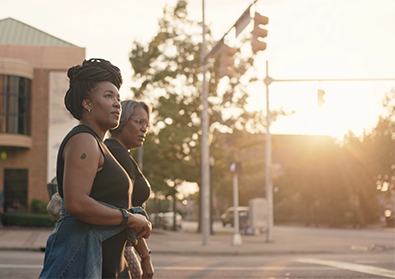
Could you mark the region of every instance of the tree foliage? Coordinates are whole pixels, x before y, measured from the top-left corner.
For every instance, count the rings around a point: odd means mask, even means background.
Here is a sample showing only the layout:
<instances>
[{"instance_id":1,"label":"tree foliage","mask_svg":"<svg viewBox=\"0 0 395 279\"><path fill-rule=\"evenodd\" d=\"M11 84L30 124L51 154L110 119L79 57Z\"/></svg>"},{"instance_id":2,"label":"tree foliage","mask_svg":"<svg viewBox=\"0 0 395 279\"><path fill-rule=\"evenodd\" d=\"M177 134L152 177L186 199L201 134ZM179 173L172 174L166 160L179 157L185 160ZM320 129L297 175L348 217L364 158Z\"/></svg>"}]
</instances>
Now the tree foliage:
<instances>
[{"instance_id":1,"label":"tree foliage","mask_svg":"<svg viewBox=\"0 0 395 279\"><path fill-rule=\"evenodd\" d=\"M187 1L179 0L174 8L165 7L163 16L158 23L159 30L152 40L146 44L134 42L130 54L130 61L134 71L132 90L135 98L146 98L153 104L154 111L152 121L156 129L151 137L147 138L147 142L154 140L156 147L151 149L145 143L145 157L155 158L153 163L161 163L161 170L154 166L155 171L154 175L163 181L171 181L176 184L188 181L200 183L201 177L201 125L200 121L202 108L201 93L203 87L201 67L202 29L201 23L188 19L187 6ZM248 112L245 108L248 96L247 88L248 82L241 79L249 69L253 68L254 59L250 57L245 58L238 52L235 65L236 71L235 76L220 83L220 79L218 74L219 58L211 59L208 64L209 112L209 119L211 135L210 151L216 162L212 172L217 174L212 183L220 182L218 177L227 167L221 146L221 140L216 138L219 129L224 129L228 132L243 130L247 127L264 127L261 114L256 112ZM209 48L213 46L216 42L212 39L210 30L207 29L206 41ZM145 162L145 172L151 173L151 163ZM274 112L275 116L284 112ZM158 189L152 182L154 191Z\"/></svg>"}]
</instances>

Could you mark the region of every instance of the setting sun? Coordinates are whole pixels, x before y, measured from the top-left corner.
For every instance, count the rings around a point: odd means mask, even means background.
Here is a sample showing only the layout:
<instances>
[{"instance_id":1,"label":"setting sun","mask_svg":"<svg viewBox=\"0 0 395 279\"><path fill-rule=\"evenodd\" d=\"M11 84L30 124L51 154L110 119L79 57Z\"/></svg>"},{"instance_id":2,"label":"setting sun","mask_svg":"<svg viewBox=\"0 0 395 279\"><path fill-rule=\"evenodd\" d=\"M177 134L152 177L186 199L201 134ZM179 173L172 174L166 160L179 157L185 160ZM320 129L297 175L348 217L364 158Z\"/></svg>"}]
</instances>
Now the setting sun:
<instances>
[{"instance_id":1,"label":"setting sun","mask_svg":"<svg viewBox=\"0 0 395 279\"><path fill-rule=\"evenodd\" d=\"M362 81L358 82L350 81L340 82L312 82L274 83L270 87L270 99L271 111L283 107L286 112L294 111L294 114L280 118L271 125L271 133L288 134L306 134L329 135L333 137L340 138L349 131L359 136L363 134L364 129L369 130L375 126L380 115L383 115L382 101L385 93L390 91L392 87L390 82L384 82ZM324 97L325 101L323 110L317 107L317 89L321 89L325 91ZM263 98L265 92L264 90L254 103L254 108L257 109L260 104L262 109L265 105Z\"/></svg>"}]
</instances>

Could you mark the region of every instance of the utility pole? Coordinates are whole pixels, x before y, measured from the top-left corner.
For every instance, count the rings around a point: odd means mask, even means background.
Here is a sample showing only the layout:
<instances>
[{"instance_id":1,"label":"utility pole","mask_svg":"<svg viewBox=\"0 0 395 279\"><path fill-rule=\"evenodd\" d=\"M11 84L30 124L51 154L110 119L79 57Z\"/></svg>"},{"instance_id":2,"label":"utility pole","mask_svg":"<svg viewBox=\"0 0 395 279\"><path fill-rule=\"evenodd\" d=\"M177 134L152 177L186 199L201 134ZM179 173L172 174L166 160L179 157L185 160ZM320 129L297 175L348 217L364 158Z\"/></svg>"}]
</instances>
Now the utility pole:
<instances>
[{"instance_id":1,"label":"utility pole","mask_svg":"<svg viewBox=\"0 0 395 279\"><path fill-rule=\"evenodd\" d=\"M209 243L210 225L209 227L210 219L209 213L210 211L210 190L210 179L209 152L208 135L209 131L208 110L208 87L206 79L207 64L206 57L206 42L205 37L206 33L205 18L205 2L206 1L202 0L202 24L203 32L201 55L201 59L203 80L202 95L201 99L203 108L202 109L201 120L202 130L201 165L201 218L202 240L202 245L208 245Z\"/></svg>"},{"instance_id":2,"label":"utility pole","mask_svg":"<svg viewBox=\"0 0 395 279\"><path fill-rule=\"evenodd\" d=\"M201 54L202 76L202 111L201 118L202 136L201 165L201 225L203 240L203 245L209 245L210 223L210 218L209 214L210 210L210 174L208 137L209 131L208 102L208 85L206 80L207 64L209 58L215 57L221 52L223 57L221 65L224 70L222 75L232 76L232 74L228 67L234 62L229 62L233 60L232 56L237 52L233 49L228 47L224 44L224 37L235 27L236 33L236 37L242 32L249 23L251 19L250 14L250 7L258 1L256 0L251 4L247 8L235 23L216 44L209 53L206 53L206 41L205 37L206 33L205 18L205 1L202 0L202 33L203 33ZM252 43L252 47L254 52L266 49L266 44L259 41L258 38L264 38L267 34L266 30L260 30L259 25L266 25L269 19L256 13L254 18L255 24L254 38Z\"/></svg>"}]
</instances>

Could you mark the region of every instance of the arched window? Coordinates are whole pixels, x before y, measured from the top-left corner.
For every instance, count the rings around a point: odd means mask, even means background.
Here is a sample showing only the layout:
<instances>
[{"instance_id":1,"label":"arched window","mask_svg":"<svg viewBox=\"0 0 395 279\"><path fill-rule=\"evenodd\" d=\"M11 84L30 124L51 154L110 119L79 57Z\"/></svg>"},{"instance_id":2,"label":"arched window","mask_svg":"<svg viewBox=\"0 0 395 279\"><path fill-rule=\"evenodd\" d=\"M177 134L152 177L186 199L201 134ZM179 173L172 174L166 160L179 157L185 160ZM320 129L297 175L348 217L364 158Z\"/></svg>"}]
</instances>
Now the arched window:
<instances>
[{"instance_id":1,"label":"arched window","mask_svg":"<svg viewBox=\"0 0 395 279\"><path fill-rule=\"evenodd\" d=\"M8 133L15 134L30 135L30 107L31 85L31 80L28 78L10 75L0 75L0 133Z\"/></svg>"}]
</instances>

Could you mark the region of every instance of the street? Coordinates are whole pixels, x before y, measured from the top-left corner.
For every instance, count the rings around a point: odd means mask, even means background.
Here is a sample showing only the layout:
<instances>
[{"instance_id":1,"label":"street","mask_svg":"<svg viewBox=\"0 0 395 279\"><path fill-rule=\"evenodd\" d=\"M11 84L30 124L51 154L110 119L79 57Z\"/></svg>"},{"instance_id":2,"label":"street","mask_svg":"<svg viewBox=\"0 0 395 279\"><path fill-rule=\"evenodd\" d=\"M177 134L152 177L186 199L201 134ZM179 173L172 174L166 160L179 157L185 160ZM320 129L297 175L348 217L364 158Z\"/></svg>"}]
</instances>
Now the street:
<instances>
[{"instance_id":1,"label":"street","mask_svg":"<svg viewBox=\"0 0 395 279\"><path fill-rule=\"evenodd\" d=\"M32 252L10 251L0 251L0 278L8 279L15 278L27 279L28 278L38 278L39 274L41 270L44 257L44 252Z\"/></svg>"},{"instance_id":2,"label":"street","mask_svg":"<svg viewBox=\"0 0 395 279\"><path fill-rule=\"evenodd\" d=\"M184 222L182 231L169 233L161 231L152 234L150 240L153 249L152 258L155 270L155 278L215 278L219 279L248 278L269 278L273 279L290 278L395 278L395 235L393 231L386 231L378 229L357 230L279 226L275 226L275 238L279 240L272 243L260 244L256 241L257 236L242 236L243 242L238 254L231 249L223 249L223 255L216 252L215 247L221 248L218 244L219 238L214 239L209 250L199 249L202 245L194 243L201 237L196 232L197 226L196 222ZM0 254L0 278L11 278L28 279L37 278L41 270L44 256L44 252L34 251L10 251L2 250ZM213 228L216 236L228 239L221 245L230 246L229 240L234 228L224 227L219 223L215 223ZM175 243L174 237L178 239L178 246L171 251L164 246L158 245L164 242ZM252 243L257 243L263 249L259 251L245 251L248 247L253 248ZM226 255L225 251L231 251Z\"/></svg>"},{"instance_id":3,"label":"street","mask_svg":"<svg viewBox=\"0 0 395 279\"><path fill-rule=\"evenodd\" d=\"M190 256L174 256L156 255L153 259L156 271L155 278L237 278L330 278L395 278L394 269L393 254L387 253L367 257L363 256L356 258L349 255L303 255L281 256ZM315 261L320 263L311 263L308 261ZM393 270L389 273L386 269Z\"/></svg>"},{"instance_id":4,"label":"street","mask_svg":"<svg viewBox=\"0 0 395 279\"><path fill-rule=\"evenodd\" d=\"M216 278L220 279L243 278L270 278L274 279L287 278L395 278L394 257L394 251L387 251L383 252L355 255L356 254L320 255L240 256L179 256L160 254L154 255L152 259L155 267L155 278ZM41 270L44 253L34 252L0 251L0 278L12 278L26 279L37 278Z\"/></svg>"}]
</instances>

